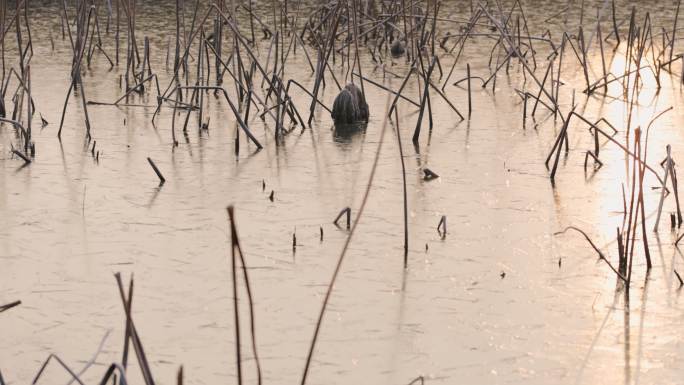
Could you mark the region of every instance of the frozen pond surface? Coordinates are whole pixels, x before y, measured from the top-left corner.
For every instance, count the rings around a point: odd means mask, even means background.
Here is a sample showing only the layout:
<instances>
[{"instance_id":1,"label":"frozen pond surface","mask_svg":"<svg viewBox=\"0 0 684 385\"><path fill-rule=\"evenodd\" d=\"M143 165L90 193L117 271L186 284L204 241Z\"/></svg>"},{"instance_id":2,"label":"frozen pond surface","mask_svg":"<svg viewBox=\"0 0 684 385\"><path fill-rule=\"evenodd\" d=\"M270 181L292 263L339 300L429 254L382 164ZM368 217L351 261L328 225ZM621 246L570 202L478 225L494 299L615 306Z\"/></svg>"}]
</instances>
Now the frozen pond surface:
<instances>
[{"instance_id":1,"label":"frozen pond surface","mask_svg":"<svg viewBox=\"0 0 684 385\"><path fill-rule=\"evenodd\" d=\"M365 131L352 134L337 133L328 112L318 107L311 130L296 128L277 146L271 121L252 116L248 125L265 148L257 152L241 132L239 156L234 155L236 123L225 101L205 93L207 130L199 131L195 113L174 149L171 131L172 109L166 105L152 125L156 94L133 95L128 103L149 107L88 105L99 162L94 161L85 138L82 104L73 96L68 106L61 143L56 135L70 76L72 56L68 39L61 39L58 3L31 1L32 89L37 111L50 123L41 130L34 119L35 161L26 167L10 152L16 133L7 123L0 128L0 304L20 299L21 306L0 314L0 369L7 384L29 383L51 352L77 370L86 364L108 332L103 351L82 378L88 383L98 382L107 365L121 358L126 319L113 273L136 276L133 316L158 384L174 383L178 366L183 365L187 384L231 383L236 377L229 228L226 206L234 203L255 301L257 339L265 383L299 383L318 312L347 232L331 223L340 210L348 205L356 217L379 142L383 142L369 201L350 246L326 314L308 380L312 384L404 384L423 374L429 384L664 384L680 382L684 366L684 307L674 270L684 262L668 222L676 201L667 198L659 234L651 233L660 195L657 178L647 173L645 203L653 267L647 278L643 251L635 252L634 277L628 303L610 270L578 233L553 234L571 225L583 228L606 254L617 260L615 230L623 221L622 183L629 192L631 160L615 144L601 140L602 169L583 171L584 153L593 147L593 136L577 121L570 125L570 152L561 159L554 188L544 162L563 124L541 109L522 126L522 104L514 89L537 90L516 64L498 76L495 90L473 86L473 116L463 122L436 94L431 94L434 126L429 136L426 116L418 148L410 142L418 115L416 107L400 101L398 112L407 172L409 219L409 269L403 269L403 198L401 165L395 126L389 123L381 138L388 93L366 82L365 89L372 115ZM646 126L656 113L674 105L651 129L647 162L657 170L669 143L675 160L684 159L681 78L663 73L660 93L646 74L631 126ZM151 67L165 88L174 72L166 67L167 44L175 37L175 1L140 1L136 16L138 40L150 37ZM620 131L614 138L625 144L627 104L617 99L583 95L584 79L576 60L567 50L559 104L569 112L574 88L577 111L594 121L603 116ZM89 101L112 102L122 95L119 78L125 68L125 45L120 52L122 64L113 69L97 51L83 78ZM567 2L523 1L532 35L540 36L548 27L557 43L562 29L577 31L579 3L567 10L568 26L544 20L564 8ZM496 40L484 37L469 40L452 78L463 79L467 62L476 76L489 77L489 53ZM386 64L386 77L363 49L364 75L396 91L409 67L403 57ZM315 78L300 48L288 61L284 74L312 90ZM676 3L639 1L638 20L649 10L655 25L670 28ZM439 17L469 19L469 6L445 1ZM467 113L467 91L448 84L446 94L460 110ZM624 46L614 52L612 39L606 56L619 72L624 66ZM246 382L256 383L248 341L244 340ZM52 365L42 381L67 383L69 376ZM594 79L600 76L600 54L594 43L589 53ZM338 90L329 77L321 99L330 106ZM6 66L16 65L16 44L8 34ZM168 181L161 188L146 159L152 157ZM308 114L309 98L302 92L292 92L297 107ZM411 79L404 93L417 101L423 86ZM587 2L586 25L595 25L596 2ZM448 234L442 239L435 229L442 215L448 218ZM131 383L142 383L134 358L130 361ZM422 179L425 166L441 175L431 182ZM441 64L446 73L454 58L441 52ZM113 36L103 36L105 51L113 53ZM620 4L619 21L629 17L629 4ZM270 42L261 40L257 52L265 58ZM549 48L540 42L538 58L546 57ZM226 80L226 89L235 98L233 80ZM269 16L270 4L259 4L260 12ZM617 86L609 91L616 98L621 92ZM293 232L298 239L295 253L292 248ZM445 22L440 30L456 29Z\"/></svg>"}]
</instances>

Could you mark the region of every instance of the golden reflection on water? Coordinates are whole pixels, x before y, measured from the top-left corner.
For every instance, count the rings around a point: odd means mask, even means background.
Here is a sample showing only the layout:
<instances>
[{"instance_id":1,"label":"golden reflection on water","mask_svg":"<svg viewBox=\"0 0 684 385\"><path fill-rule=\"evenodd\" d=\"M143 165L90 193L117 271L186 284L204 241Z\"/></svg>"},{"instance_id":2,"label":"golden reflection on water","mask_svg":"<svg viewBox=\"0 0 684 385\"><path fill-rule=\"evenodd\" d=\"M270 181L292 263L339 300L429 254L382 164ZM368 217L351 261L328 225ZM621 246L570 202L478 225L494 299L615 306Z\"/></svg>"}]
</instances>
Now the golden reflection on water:
<instances>
[{"instance_id":1,"label":"golden reflection on water","mask_svg":"<svg viewBox=\"0 0 684 385\"><path fill-rule=\"evenodd\" d=\"M589 342L575 378L574 384L625 384L648 383L654 372L666 370L661 358L683 334L679 329L662 331L670 320L673 303L678 302L677 282L671 269L683 263L682 255L670 246L676 237L670 231L669 213L677 209L672 194L665 200L659 233L654 233L652 229L660 195L658 179L647 170L644 182L644 196L647 221L647 233L654 270L646 277L640 224L638 230L634 260L635 279L637 283L628 296L611 272L601 279L597 295L592 306L593 332L587 335ZM605 138L600 139L600 159L605 165L596 172L590 166L584 175L587 185L561 182L556 194L563 225L574 224L587 231L604 253L617 265L616 231L624 225L623 185L628 206L631 192L633 158ZM605 117L619 132L613 137L634 152L635 127L641 128L643 146L647 128L656 115L672 106L681 106L680 79L662 71L660 91L655 77L650 69L642 69L639 73L637 96L633 98L636 73L611 83L607 87L606 98L576 94L576 101L583 116ZM665 158L665 145L672 144L674 156L682 151L682 134L673 122L681 121L680 111L676 108L652 122L648 136L647 162L662 178L664 171L659 164ZM593 150L592 134L586 132L588 125L576 119L571 144L575 153L564 173L570 172L577 177L586 150ZM611 73L625 73L627 65L624 49L606 52L607 64ZM600 52L596 51L589 59L596 79L602 71ZM585 200L567 200L563 197L568 190L584 190ZM582 73L578 73L574 78L564 80L585 85ZM592 258L596 255L589 251L579 253L578 258ZM608 271L608 267L598 260L596 268ZM623 82L629 85L629 93L624 93ZM605 124L599 124L600 129L611 131ZM601 86L596 93L605 94ZM641 65L651 65L645 59ZM678 71L679 64L672 69Z\"/></svg>"}]
</instances>

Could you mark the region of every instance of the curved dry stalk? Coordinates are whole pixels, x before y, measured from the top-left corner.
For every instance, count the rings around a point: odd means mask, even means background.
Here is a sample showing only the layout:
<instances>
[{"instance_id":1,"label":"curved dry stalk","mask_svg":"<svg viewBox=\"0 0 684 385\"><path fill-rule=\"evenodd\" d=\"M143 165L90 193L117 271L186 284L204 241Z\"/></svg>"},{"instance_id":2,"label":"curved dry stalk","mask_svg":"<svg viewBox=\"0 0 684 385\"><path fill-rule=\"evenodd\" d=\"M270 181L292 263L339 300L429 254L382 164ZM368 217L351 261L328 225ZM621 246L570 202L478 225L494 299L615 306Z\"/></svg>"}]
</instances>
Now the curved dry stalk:
<instances>
[{"instance_id":1,"label":"curved dry stalk","mask_svg":"<svg viewBox=\"0 0 684 385\"><path fill-rule=\"evenodd\" d=\"M248 299L250 320L250 326L252 347L254 356L257 373L257 384L261 385L262 381L261 365L257 351L255 318L254 311L253 298L245 260L237 232L233 206L229 206L227 209L230 221L231 239L231 247L233 275L234 299L236 324L238 359L240 359L239 340L239 320L237 304L237 298L236 285L237 283L235 269L235 250L237 249L241 264ZM240 365L238 365L239 371L241 370Z\"/></svg>"},{"instance_id":2,"label":"curved dry stalk","mask_svg":"<svg viewBox=\"0 0 684 385\"><path fill-rule=\"evenodd\" d=\"M566 233L569 230L574 230L582 234L592 247L598 254L600 259L604 261L623 282L627 283L627 278L625 277L616 270L613 265L609 262L605 256L584 231L574 226L567 226L564 230L554 233L554 235L558 235Z\"/></svg>"},{"instance_id":3,"label":"curved dry stalk","mask_svg":"<svg viewBox=\"0 0 684 385\"><path fill-rule=\"evenodd\" d=\"M385 118L383 123L377 150L375 156L371 169L370 175L358 212L341 251L334 271L330 282L327 289L314 331L306 361L302 378L300 384L305 385L308 373L316 344L327 306L332 293L333 288L340 271L347 250L351 242L352 238L359 223L367 203L377 167L384 139L384 135L386 130L388 118ZM389 97L388 99L386 110L389 110Z\"/></svg>"}]
</instances>

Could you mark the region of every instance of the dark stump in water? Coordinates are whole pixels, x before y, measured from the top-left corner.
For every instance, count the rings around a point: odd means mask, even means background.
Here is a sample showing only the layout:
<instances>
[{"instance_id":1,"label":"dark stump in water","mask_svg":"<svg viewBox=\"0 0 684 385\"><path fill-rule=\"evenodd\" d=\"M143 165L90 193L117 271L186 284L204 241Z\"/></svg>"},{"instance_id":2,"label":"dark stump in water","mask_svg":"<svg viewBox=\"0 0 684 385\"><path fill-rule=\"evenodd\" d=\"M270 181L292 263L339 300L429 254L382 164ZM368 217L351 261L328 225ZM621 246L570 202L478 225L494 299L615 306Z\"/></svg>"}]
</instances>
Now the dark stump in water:
<instances>
[{"instance_id":1,"label":"dark stump in water","mask_svg":"<svg viewBox=\"0 0 684 385\"><path fill-rule=\"evenodd\" d=\"M404 41L397 39L392 44L390 48L391 55L394 57L398 57L404 54L405 52L405 45Z\"/></svg>"},{"instance_id":2,"label":"dark stump in water","mask_svg":"<svg viewBox=\"0 0 684 385\"><path fill-rule=\"evenodd\" d=\"M369 115L368 105L360 89L353 84L348 84L338 95L335 99L331 115L336 124L348 124L360 122L367 122Z\"/></svg>"}]
</instances>

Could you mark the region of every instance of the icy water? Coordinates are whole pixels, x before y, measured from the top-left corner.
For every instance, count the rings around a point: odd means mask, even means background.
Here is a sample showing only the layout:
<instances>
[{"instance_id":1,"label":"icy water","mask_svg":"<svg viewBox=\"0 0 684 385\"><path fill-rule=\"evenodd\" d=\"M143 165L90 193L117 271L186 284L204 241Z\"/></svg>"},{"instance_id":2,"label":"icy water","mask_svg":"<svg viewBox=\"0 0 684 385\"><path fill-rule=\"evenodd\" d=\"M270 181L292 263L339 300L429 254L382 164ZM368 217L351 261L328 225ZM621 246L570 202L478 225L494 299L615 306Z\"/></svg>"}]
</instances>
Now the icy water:
<instances>
[{"instance_id":1,"label":"icy water","mask_svg":"<svg viewBox=\"0 0 684 385\"><path fill-rule=\"evenodd\" d=\"M68 107L61 144L56 137L64 98L69 84L72 57L68 40L62 39L56 3L32 4L32 90L38 112L50 123L40 130L34 120L35 162L25 167L10 151L16 135L8 124L0 127L0 304L20 299L23 305L0 314L0 369L7 384L30 383L49 353L57 354L78 372L106 340L95 364L82 377L88 384L99 380L106 366L122 357L125 317L113 273L135 276L133 316L158 384L174 383L178 366L183 365L187 384L233 383L236 376L227 205L234 204L255 300L257 339L265 383L299 383L321 303L347 232L331 223L340 210L349 205L355 219L379 144L382 148L369 200L347 254L325 318L307 382L314 384L404 384L422 374L430 384L679 384L684 367L684 307L674 269L684 272L682 254L673 244L678 235L668 226L675 199L667 198L659 234L650 232L660 195L657 178L647 173L645 203L654 266L647 278L643 253L637 251L629 302L616 288L615 276L578 233L554 234L569 225L581 227L616 264L615 228L622 223L622 184L630 190L626 156L617 146L602 139L602 169L583 171L584 153L593 146L592 136L578 120L570 125L570 153L561 159L554 188L543 163L562 125L541 108L522 125L522 104L514 88L536 90L515 65L497 77L496 92L474 85L472 118L462 121L435 93L431 94L434 122L431 135L425 120L418 149L410 141L418 114L414 106L400 101L399 115L407 175L409 218L408 270L403 269L403 202L401 165L395 125L389 123L382 138L387 92L365 83L372 116L366 130L350 135L336 132L328 113L319 107L312 129L296 129L276 146L271 121L252 116L249 126L265 148L258 153L241 132L239 157L234 154L236 123L225 102L207 93L209 129L200 133L194 113L178 147L171 146L171 108L165 107L152 125L155 95L131 96L130 106L88 105L99 162L95 162L86 144L82 105L73 96ZM658 172L668 143L676 161L684 151L682 95L679 77L663 74L661 92L655 93L655 81L647 76L631 126L646 125L656 113L674 105L650 130L648 161ZM137 13L137 38L150 37L153 70L165 88L173 72L165 66L167 45L175 32L174 1L140 2ZM582 95L583 77L568 50L560 105L568 112L574 88L577 110L593 121L603 116L621 131L615 138L624 144L627 107L621 100ZM122 94L119 84L126 52L121 48L122 65L110 70L106 59L97 53L83 76L89 101L112 102ZM484 37L469 41L451 79L464 78L466 61L476 76L489 77L488 56L494 41ZM524 1L533 35L563 28L558 20L544 20L563 9L567 3ZM312 90L314 77L300 48L288 62L285 74ZM675 4L654 1L639 3L639 21L649 9L654 20L670 28ZM364 75L397 90L402 79L384 73L363 53ZM445 94L467 117L467 92L449 84ZM444 3L444 18L469 18L469 5ZM66 384L69 375L51 365L41 381ZM624 65L624 48L613 54L612 40L607 55L615 69ZM247 383L256 383L248 343L245 339ZM385 68L403 77L409 66L400 58ZM299 111L308 111L309 99L303 92L292 92ZM330 106L338 90L329 78L322 99ZM152 157L168 181L161 187L146 158ZM594 79L600 76L600 57L595 46L590 53ZM569 31L577 24L580 9L576 3L567 14ZM422 88L412 79L405 94L417 101ZM435 229L442 215L447 216L448 234L442 239ZM142 383L135 359L130 359L131 383ZM425 166L441 176L431 182L422 179ZM587 1L587 19L595 21L596 4ZM113 55L113 36L104 36L106 52ZM446 73L454 59L443 55L442 65ZM259 41L259 53L265 56L269 41ZM9 46L7 66L17 58ZM621 20L628 16L626 4L619 9ZM232 81L225 86L234 98ZM244 322L248 310L241 301Z\"/></svg>"}]
</instances>

